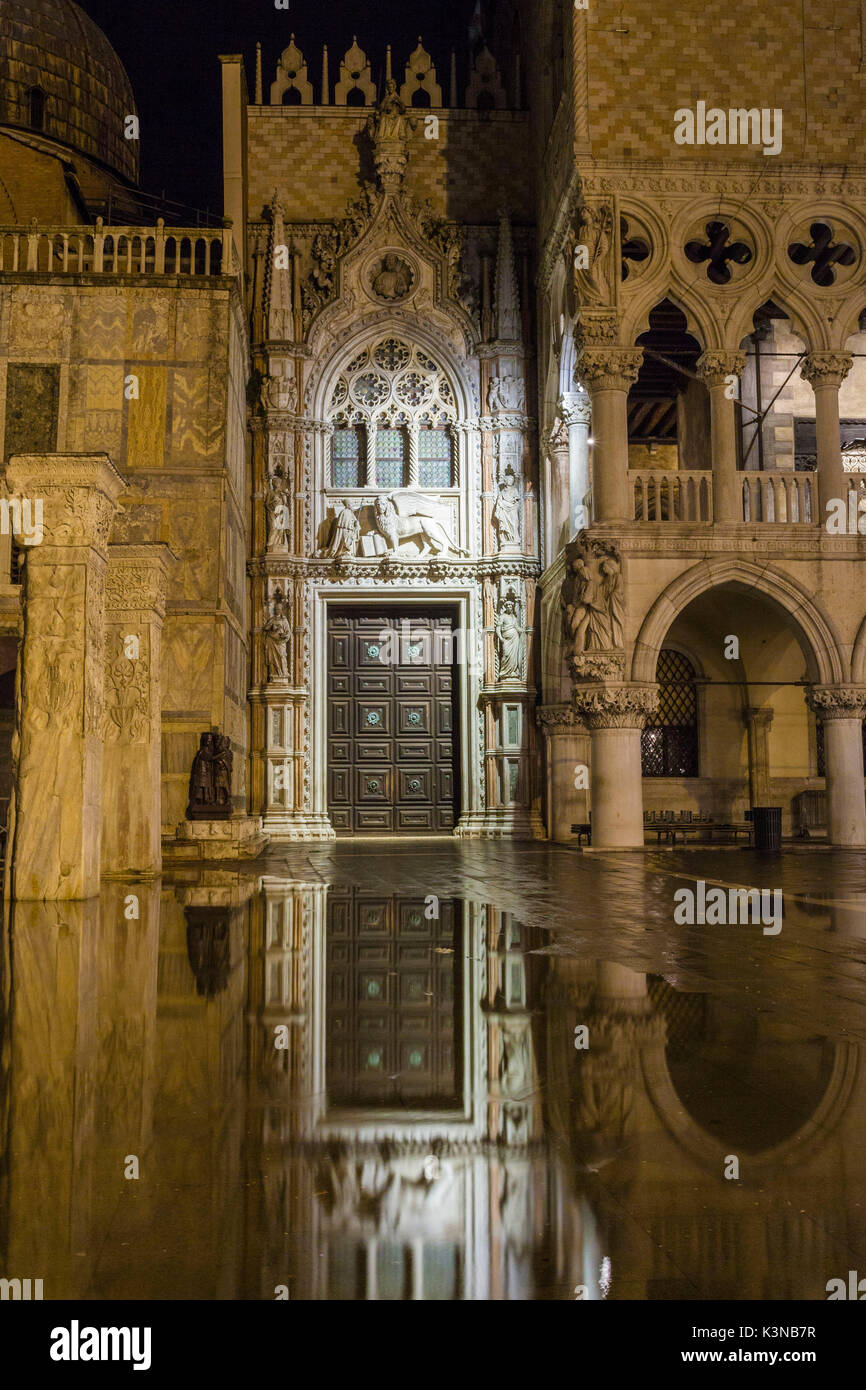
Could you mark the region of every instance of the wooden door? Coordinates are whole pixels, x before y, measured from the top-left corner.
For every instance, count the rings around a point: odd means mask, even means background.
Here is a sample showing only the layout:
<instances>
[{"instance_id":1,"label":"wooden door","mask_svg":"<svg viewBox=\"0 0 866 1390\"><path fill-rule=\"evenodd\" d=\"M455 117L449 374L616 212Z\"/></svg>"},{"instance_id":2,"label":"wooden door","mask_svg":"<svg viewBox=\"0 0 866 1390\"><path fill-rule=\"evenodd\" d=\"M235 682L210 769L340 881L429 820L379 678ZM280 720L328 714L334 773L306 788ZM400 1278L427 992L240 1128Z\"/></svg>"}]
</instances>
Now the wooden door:
<instances>
[{"instance_id":1,"label":"wooden door","mask_svg":"<svg viewBox=\"0 0 866 1390\"><path fill-rule=\"evenodd\" d=\"M328 793L330 819L337 833L396 834L450 833L455 823L457 790L457 674L454 662L454 614L442 608L420 615L408 610L335 610L328 615Z\"/></svg>"}]
</instances>

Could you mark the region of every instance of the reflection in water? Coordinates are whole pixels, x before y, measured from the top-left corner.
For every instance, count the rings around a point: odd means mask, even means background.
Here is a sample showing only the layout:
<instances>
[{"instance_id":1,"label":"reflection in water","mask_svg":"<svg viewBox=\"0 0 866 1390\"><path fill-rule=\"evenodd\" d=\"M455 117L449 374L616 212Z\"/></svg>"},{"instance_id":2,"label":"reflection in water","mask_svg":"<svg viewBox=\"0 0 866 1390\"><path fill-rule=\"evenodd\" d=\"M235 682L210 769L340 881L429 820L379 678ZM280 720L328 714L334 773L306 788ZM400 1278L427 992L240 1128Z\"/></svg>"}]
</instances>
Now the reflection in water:
<instances>
[{"instance_id":1,"label":"reflection in water","mask_svg":"<svg viewBox=\"0 0 866 1390\"><path fill-rule=\"evenodd\" d=\"M4 938L2 1067L0 1276L43 1278L46 1298L271 1298L282 1284L294 1299L824 1298L826 1281L864 1262L863 1183L856 1162L865 1122L859 1045L826 1036L820 1013L799 1007L795 1024L712 987L683 991L664 976L575 955L552 932L523 926L507 913L469 898L435 898L218 870L192 870L168 883L138 886L132 917L127 889L108 887L98 903L16 904ZM739 1158L739 1179L724 1176L731 1154ZM130 1156L138 1158L139 1178L127 1178Z\"/></svg>"}]
</instances>

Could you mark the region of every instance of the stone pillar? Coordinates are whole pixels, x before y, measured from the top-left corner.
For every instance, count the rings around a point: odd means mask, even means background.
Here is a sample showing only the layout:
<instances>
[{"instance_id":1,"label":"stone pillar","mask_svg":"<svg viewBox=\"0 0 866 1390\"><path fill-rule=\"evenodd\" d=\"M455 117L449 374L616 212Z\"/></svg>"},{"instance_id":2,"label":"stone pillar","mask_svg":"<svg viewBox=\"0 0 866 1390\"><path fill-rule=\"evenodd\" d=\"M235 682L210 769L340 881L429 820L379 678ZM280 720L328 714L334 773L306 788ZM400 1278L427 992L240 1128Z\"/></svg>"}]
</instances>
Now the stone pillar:
<instances>
[{"instance_id":1,"label":"stone pillar","mask_svg":"<svg viewBox=\"0 0 866 1390\"><path fill-rule=\"evenodd\" d=\"M102 874L148 876L161 872L161 684L160 653L168 571L174 558L168 547L160 544L110 545L106 592L105 704L102 791Z\"/></svg>"},{"instance_id":2,"label":"stone pillar","mask_svg":"<svg viewBox=\"0 0 866 1390\"><path fill-rule=\"evenodd\" d=\"M581 724L575 710L568 705L540 706L536 717L545 739L547 826L548 839L561 843L573 841L572 825L589 822L589 736Z\"/></svg>"},{"instance_id":3,"label":"stone pillar","mask_svg":"<svg viewBox=\"0 0 866 1390\"><path fill-rule=\"evenodd\" d=\"M594 447L592 469L593 520L600 522L633 520L634 508L629 486L627 398L630 388L636 381L643 357L642 348L581 347L576 370L591 394Z\"/></svg>"},{"instance_id":4,"label":"stone pillar","mask_svg":"<svg viewBox=\"0 0 866 1390\"><path fill-rule=\"evenodd\" d=\"M709 351L703 353L697 364L698 374L707 387L710 399L713 494L713 521L724 523L739 523L743 519L741 490L737 462L735 399L730 389L732 377L740 378L746 366L746 354L739 351Z\"/></svg>"},{"instance_id":5,"label":"stone pillar","mask_svg":"<svg viewBox=\"0 0 866 1390\"><path fill-rule=\"evenodd\" d=\"M586 501L591 489L589 458L589 435L592 412L590 399L585 391L565 393L559 398L557 409L568 431L568 472L570 505L566 541L590 523L589 505Z\"/></svg>"},{"instance_id":6,"label":"stone pillar","mask_svg":"<svg viewBox=\"0 0 866 1390\"><path fill-rule=\"evenodd\" d=\"M862 742L862 725L866 703L866 687L814 686L806 694L807 703L824 724L825 778L828 807L828 836L830 843L843 847L866 847L866 799Z\"/></svg>"},{"instance_id":7,"label":"stone pillar","mask_svg":"<svg viewBox=\"0 0 866 1390\"><path fill-rule=\"evenodd\" d=\"M572 534L571 528L572 524L570 502L570 450L569 431L563 420L558 418L546 441L546 451L549 462L547 490L544 499L544 562L546 566L552 565Z\"/></svg>"},{"instance_id":8,"label":"stone pillar","mask_svg":"<svg viewBox=\"0 0 866 1390\"><path fill-rule=\"evenodd\" d=\"M805 358L800 373L812 386L815 398L817 458L820 519L822 525L826 525L828 504L840 498L847 513L847 495L848 483L842 464L839 407L839 390L853 363L853 355L843 352L812 352Z\"/></svg>"},{"instance_id":9,"label":"stone pillar","mask_svg":"<svg viewBox=\"0 0 866 1390\"><path fill-rule=\"evenodd\" d=\"M6 474L9 491L26 498L44 500L44 540L26 551L23 588L23 639L20 657L13 759L14 771L9 837L9 890L13 899L85 899L99 892L104 686L104 610L108 539L123 481L106 455L19 455L8 462Z\"/></svg>"},{"instance_id":10,"label":"stone pillar","mask_svg":"<svg viewBox=\"0 0 866 1390\"><path fill-rule=\"evenodd\" d=\"M747 707L743 714L748 732L750 803L752 807L769 805L771 796L770 787L769 733L774 717L774 710L767 708Z\"/></svg>"},{"instance_id":11,"label":"stone pillar","mask_svg":"<svg viewBox=\"0 0 866 1390\"><path fill-rule=\"evenodd\" d=\"M658 695L657 686L629 684L606 686L588 684L575 686L574 707L590 731L591 743L591 760L590 797L592 812L592 847L614 849L643 848L644 843L640 733L646 717L657 708Z\"/></svg>"}]
</instances>

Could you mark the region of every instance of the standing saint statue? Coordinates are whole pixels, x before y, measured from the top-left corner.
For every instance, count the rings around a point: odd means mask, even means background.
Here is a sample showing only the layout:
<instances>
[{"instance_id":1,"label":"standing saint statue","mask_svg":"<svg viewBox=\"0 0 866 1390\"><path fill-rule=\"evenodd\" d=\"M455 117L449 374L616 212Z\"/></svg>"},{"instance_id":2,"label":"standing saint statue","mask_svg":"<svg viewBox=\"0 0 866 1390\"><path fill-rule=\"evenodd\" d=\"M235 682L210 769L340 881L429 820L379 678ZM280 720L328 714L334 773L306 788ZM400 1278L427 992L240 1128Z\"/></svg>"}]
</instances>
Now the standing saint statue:
<instances>
[{"instance_id":1,"label":"standing saint statue","mask_svg":"<svg viewBox=\"0 0 866 1390\"><path fill-rule=\"evenodd\" d=\"M594 546L599 558L599 570L601 577L602 596L607 614L610 632L610 646L614 648L624 647L624 606L622 592L622 566L618 553L612 544L600 541Z\"/></svg>"},{"instance_id":2,"label":"standing saint statue","mask_svg":"<svg viewBox=\"0 0 866 1390\"><path fill-rule=\"evenodd\" d=\"M262 628L268 681L289 680L287 644L291 636L291 627L285 615L282 605L278 605L276 613L267 619Z\"/></svg>"},{"instance_id":3,"label":"standing saint statue","mask_svg":"<svg viewBox=\"0 0 866 1390\"><path fill-rule=\"evenodd\" d=\"M193 762L189 785L189 797L186 815L187 820L212 819L215 800L213 753L214 735L208 731L200 735L200 745Z\"/></svg>"},{"instance_id":4,"label":"standing saint statue","mask_svg":"<svg viewBox=\"0 0 866 1390\"><path fill-rule=\"evenodd\" d=\"M520 547L520 524L519 520L521 499L514 470L507 468L493 509L493 520L498 536L498 544L500 551L507 546Z\"/></svg>"},{"instance_id":5,"label":"standing saint statue","mask_svg":"<svg viewBox=\"0 0 866 1390\"><path fill-rule=\"evenodd\" d=\"M279 478L275 478L265 503L267 514L267 547L269 551L287 549L286 532L289 522L288 493Z\"/></svg>"},{"instance_id":6,"label":"standing saint statue","mask_svg":"<svg viewBox=\"0 0 866 1390\"><path fill-rule=\"evenodd\" d=\"M352 557L356 555L360 531L360 524L357 516L349 502L344 500L339 506L330 539L324 553L333 558L347 555Z\"/></svg>"},{"instance_id":7,"label":"standing saint statue","mask_svg":"<svg viewBox=\"0 0 866 1390\"><path fill-rule=\"evenodd\" d=\"M567 577L563 587L561 604L563 612L563 628L565 641L571 648L575 659L587 651L609 648L607 611L601 591L601 580L596 567L591 568L586 557L574 552L567 560Z\"/></svg>"},{"instance_id":8,"label":"standing saint statue","mask_svg":"<svg viewBox=\"0 0 866 1390\"><path fill-rule=\"evenodd\" d=\"M499 680L520 679L522 674L522 632L515 598L509 594L503 601L495 619L495 631L497 642L498 664L498 676Z\"/></svg>"}]
</instances>

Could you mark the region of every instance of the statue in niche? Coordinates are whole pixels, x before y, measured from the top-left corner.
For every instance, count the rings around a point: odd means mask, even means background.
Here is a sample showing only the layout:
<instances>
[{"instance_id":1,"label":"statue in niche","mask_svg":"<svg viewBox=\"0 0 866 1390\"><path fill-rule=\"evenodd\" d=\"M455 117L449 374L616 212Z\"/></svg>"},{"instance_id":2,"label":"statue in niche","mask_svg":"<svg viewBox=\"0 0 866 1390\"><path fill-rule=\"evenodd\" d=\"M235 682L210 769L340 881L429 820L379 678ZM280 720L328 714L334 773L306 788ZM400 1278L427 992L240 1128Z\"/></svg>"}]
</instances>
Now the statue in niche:
<instances>
[{"instance_id":1,"label":"statue in niche","mask_svg":"<svg viewBox=\"0 0 866 1390\"><path fill-rule=\"evenodd\" d=\"M280 590L275 594L274 611L264 623L262 629L268 682L289 680L288 655L288 643L291 637L291 626L285 614L285 604Z\"/></svg>"},{"instance_id":2,"label":"statue in niche","mask_svg":"<svg viewBox=\"0 0 866 1390\"><path fill-rule=\"evenodd\" d=\"M411 291L414 277L411 268L406 261L393 253L387 253L383 258L378 271L372 279L371 287L376 297L389 302L397 302L407 297Z\"/></svg>"},{"instance_id":3,"label":"statue in niche","mask_svg":"<svg viewBox=\"0 0 866 1390\"><path fill-rule=\"evenodd\" d=\"M495 619L495 633L497 644L498 680L520 679L522 675L523 635L517 601L513 591L509 591L500 604Z\"/></svg>"},{"instance_id":4,"label":"statue in niche","mask_svg":"<svg viewBox=\"0 0 866 1390\"><path fill-rule=\"evenodd\" d=\"M493 512L493 523L497 530L499 551L509 547L520 548L520 515L521 497L514 470L509 466L506 470L503 481L500 485Z\"/></svg>"},{"instance_id":5,"label":"statue in niche","mask_svg":"<svg viewBox=\"0 0 866 1390\"><path fill-rule=\"evenodd\" d=\"M339 509L335 517L334 524L329 542L323 553L332 558L338 558L343 556L356 557L360 533L360 522L349 501L345 500L338 504Z\"/></svg>"},{"instance_id":6,"label":"statue in niche","mask_svg":"<svg viewBox=\"0 0 866 1390\"><path fill-rule=\"evenodd\" d=\"M265 503L267 515L267 551L284 551L288 548L287 534L290 518L289 495L283 483L282 475L278 472L274 479Z\"/></svg>"},{"instance_id":7,"label":"statue in niche","mask_svg":"<svg viewBox=\"0 0 866 1390\"><path fill-rule=\"evenodd\" d=\"M393 552L403 541L416 540L420 545L419 557L423 557L432 549L436 555L450 550L459 555L468 555L450 537L441 522L433 516L424 514L422 509L426 504L422 498L401 498L402 505L414 508L408 515L400 515L394 494L377 496L374 505L374 515L377 529Z\"/></svg>"}]
</instances>

